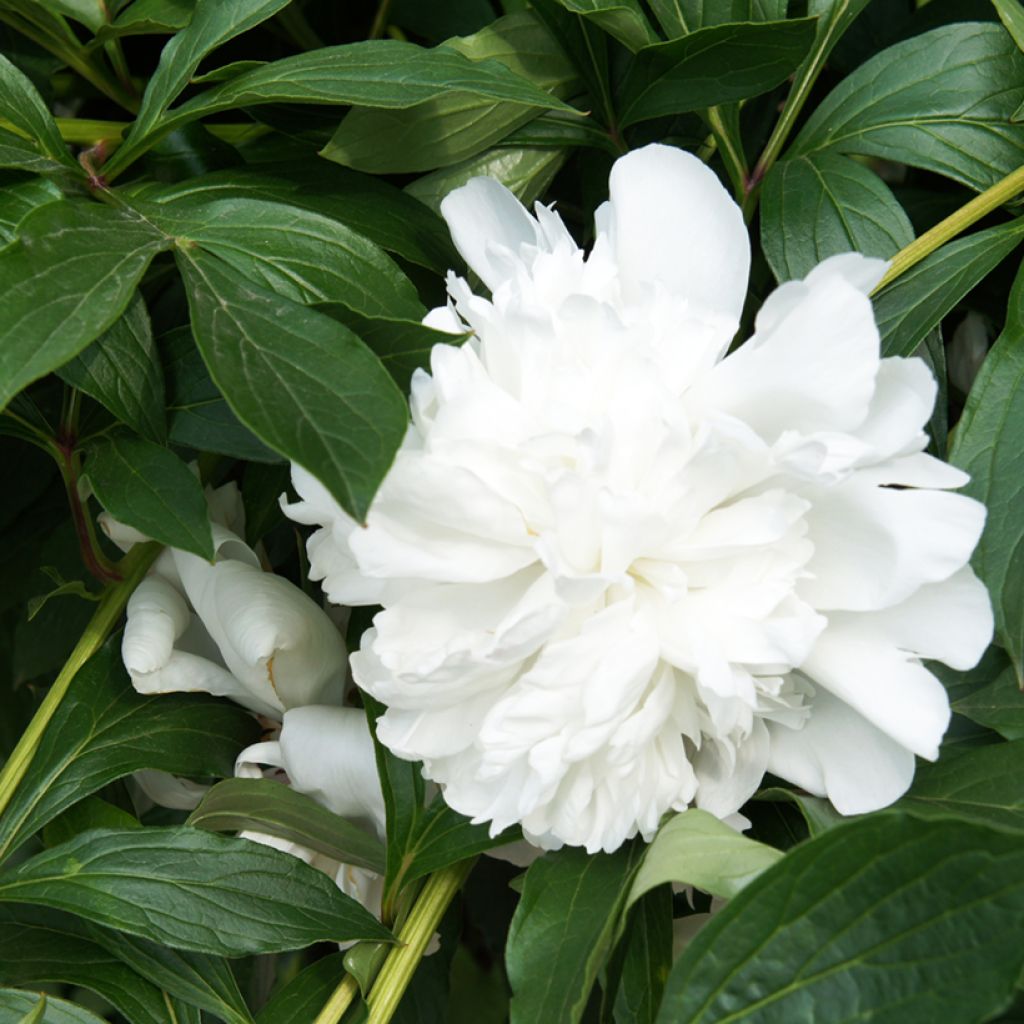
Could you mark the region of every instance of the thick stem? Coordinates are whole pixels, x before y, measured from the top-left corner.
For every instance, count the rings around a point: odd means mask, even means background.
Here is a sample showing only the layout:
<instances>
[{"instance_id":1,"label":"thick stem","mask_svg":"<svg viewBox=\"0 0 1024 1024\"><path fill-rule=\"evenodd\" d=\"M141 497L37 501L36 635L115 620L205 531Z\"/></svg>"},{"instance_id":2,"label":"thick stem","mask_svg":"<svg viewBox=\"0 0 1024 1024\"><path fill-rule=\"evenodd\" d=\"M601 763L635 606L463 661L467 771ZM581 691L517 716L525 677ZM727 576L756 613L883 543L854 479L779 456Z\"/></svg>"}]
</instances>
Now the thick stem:
<instances>
[{"instance_id":1,"label":"thick stem","mask_svg":"<svg viewBox=\"0 0 1024 1024\"><path fill-rule=\"evenodd\" d=\"M471 858L442 869L429 877L399 934L399 945L391 950L368 996L369 1012L368 1024L388 1024L397 1008L432 936L436 930L446 909L467 878L477 858Z\"/></svg>"},{"instance_id":2,"label":"thick stem","mask_svg":"<svg viewBox=\"0 0 1024 1024\"><path fill-rule=\"evenodd\" d=\"M119 618L130 596L149 568L161 549L153 542L135 546L119 564L118 568L123 578L106 590L92 618L46 696L0 772L0 815L6 809L17 787L27 771L45 730L64 697L71 682L79 670L100 647Z\"/></svg>"},{"instance_id":3,"label":"thick stem","mask_svg":"<svg viewBox=\"0 0 1024 1024\"><path fill-rule=\"evenodd\" d=\"M889 269L872 294L878 292L937 249L960 234L973 224L1024 191L1024 166L1021 166L967 203L898 252L891 262Z\"/></svg>"},{"instance_id":4,"label":"thick stem","mask_svg":"<svg viewBox=\"0 0 1024 1024\"><path fill-rule=\"evenodd\" d=\"M346 974L315 1019L314 1024L338 1024L349 1007L359 990L357 981L352 975Z\"/></svg>"}]
</instances>

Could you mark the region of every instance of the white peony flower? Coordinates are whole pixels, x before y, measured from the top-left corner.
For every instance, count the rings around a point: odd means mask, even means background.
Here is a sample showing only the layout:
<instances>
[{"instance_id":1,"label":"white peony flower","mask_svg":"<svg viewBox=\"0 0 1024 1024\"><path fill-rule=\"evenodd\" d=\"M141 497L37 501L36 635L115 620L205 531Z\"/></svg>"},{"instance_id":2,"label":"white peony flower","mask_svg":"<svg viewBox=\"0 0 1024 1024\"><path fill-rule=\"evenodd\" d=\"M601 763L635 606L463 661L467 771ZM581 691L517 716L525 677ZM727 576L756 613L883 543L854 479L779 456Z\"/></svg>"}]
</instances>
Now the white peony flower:
<instances>
[{"instance_id":1,"label":"white peony flower","mask_svg":"<svg viewBox=\"0 0 1024 1024\"><path fill-rule=\"evenodd\" d=\"M493 294L489 301L450 274L448 308L430 313L430 324L474 333L462 347L438 345L412 385L412 425L362 528L345 515L308 471L292 468L300 501L286 509L296 521L320 526L308 542L312 573L335 603L384 605L351 661L356 682L388 706L378 735L398 756L421 761L452 807L499 830L517 821L537 845L612 850L638 832L649 839L664 813L696 804L724 818L738 810L769 770L852 814L884 806L907 790L917 755L934 760L950 715L946 692L920 659L937 659L959 669L973 666L992 636L988 595L967 564L983 526L984 508L953 492L968 477L923 452L936 384L920 359L882 358L868 294L886 265L854 254L832 257L801 281L784 283L763 304L751 339L728 355L746 291L750 247L740 212L712 172L689 153L651 145L615 162L592 253L584 255L553 210L538 204L534 218L499 183L479 178L449 195L441 206L460 252Z\"/></svg>"},{"instance_id":2,"label":"white peony flower","mask_svg":"<svg viewBox=\"0 0 1024 1024\"><path fill-rule=\"evenodd\" d=\"M216 553L214 564L177 548L165 551L129 599L122 648L122 657L135 689L144 694L200 691L231 698L251 710L279 719L286 708L312 703L341 703L346 673L346 649L340 633L325 611L290 581L262 569L256 553L224 523L240 521L231 512L231 494L238 495L232 484L208 495ZM108 518L103 527L118 542L128 546L140 539L126 534L122 525Z\"/></svg>"}]
</instances>

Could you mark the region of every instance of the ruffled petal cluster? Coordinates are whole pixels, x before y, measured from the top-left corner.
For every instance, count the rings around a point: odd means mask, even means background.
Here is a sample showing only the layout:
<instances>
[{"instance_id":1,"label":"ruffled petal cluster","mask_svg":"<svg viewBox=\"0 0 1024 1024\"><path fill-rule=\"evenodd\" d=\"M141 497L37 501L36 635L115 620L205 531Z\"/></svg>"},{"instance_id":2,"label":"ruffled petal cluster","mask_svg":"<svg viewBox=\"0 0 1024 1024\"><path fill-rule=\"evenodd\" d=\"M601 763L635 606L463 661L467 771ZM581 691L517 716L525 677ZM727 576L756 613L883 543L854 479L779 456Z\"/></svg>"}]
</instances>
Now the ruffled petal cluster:
<instances>
[{"instance_id":1,"label":"ruffled petal cluster","mask_svg":"<svg viewBox=\"0 0 1024 1024\"><path fill-rule=\"evenodd\" d=\"M420 761L454 808L498 830L517 822L537 845L612 850L637 833L650 838L664 813L696 805L725 818L739 810L768 770L854 814L887 805L909 787L916 755L935 759L950 714L946 693L922 659L970 668L992 637L991 604L967 563L985 522L982 505L954 492L967 476L924 452L937 385L920 359L882 358L869 294L885 264L853 254L834 257L772 293L757 316L753 336L730 353L748 283L749 245L741 213L712 172L688 153L652 145L617 160L589 255L580 250L554 211L539 204L532 216L496 181L476 178L441 205L459 252L491 293L486 299L449 274L449 305L428 315L430 325L473 334L464 345L436 345L429 367L412 381L410 429L363 527L349 518L309 473L294 466L294 520L319 527L308 542L311 569L333 603L383 605L351 663L357 684L387 705L378 736L399 756Z\"/></svg>"}]
</instances>

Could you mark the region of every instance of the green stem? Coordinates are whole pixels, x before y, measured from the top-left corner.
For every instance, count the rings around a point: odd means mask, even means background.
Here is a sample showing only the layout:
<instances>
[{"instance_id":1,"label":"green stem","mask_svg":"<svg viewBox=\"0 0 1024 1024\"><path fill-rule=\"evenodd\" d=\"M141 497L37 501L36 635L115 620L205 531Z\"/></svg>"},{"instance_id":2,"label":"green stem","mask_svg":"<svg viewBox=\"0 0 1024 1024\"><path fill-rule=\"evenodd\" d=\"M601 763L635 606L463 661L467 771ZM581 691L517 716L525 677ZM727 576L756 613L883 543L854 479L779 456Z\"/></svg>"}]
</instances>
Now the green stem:
<instances>
[{"instance_id":1,"label":"green stem","mask_svg":"<svg viewBox=\"0 0 1024 1024\"><path fill-rule=\"evenodd\" d=\"M745 198L749 173L745 154L734 135L730 130L719 106L712 106L705 113L706 119L711 129L725 168L732 184L737 201L742 203Z\"/></svg>"},{"instance_id":2,"label":"green stem","mask_svg":"<svg viewBox=\"0 0 1024 1024\"><path fill-rule=\"evenodd\" d=\"M372 40L379 39L383 37L387 28L388 21L392 0L380 0L372 23L367 38Z\"/></svg>"},{"instance_id":3,"label":"green stem","mask_svg":"<svg viewBox=\"0 0 1024 1024\"><path fill-rule=\"evenodd\" d=\"M124 579L106 590L92 618L46 696L0 772L0 815L7 808L18 785L26 773L45 730L64 697L72 680L80 669L101 646L121 614L132 592L143 577L160 551L160 546L152 542L135 546L117 566Z\"/></svg>"},{"instance_id":4,"label":"green stem","mask_svg":"<svg viewBox=\"0 0 1024 1024\"><path fill-rule=\"evenodd\" d=\"M467 878L477 858L470 858L440 870L429 877L399 934L399 944L390 951L368 997L369 1013L368 1024L388 1024L397 1008L432 936L436 930L446 909Z\"/></svg>"},{"instance_id":5,"label":"green stem","mask_svg":"<svg viewBox=\"0 0 1024 1024\"><path fill-rule=\"evenodd\" d=\"M355 997L359 990L357 981L351 974L346 974L314 1020L313 1024L338 1024Z\"/></svg>"},{"instance_id":6,"label":"green stem","mask_svg":"<svg viewBox=\"0 0 1024 1024\"><path fill-rule=\"evenodd\" d=\"M956 237L973 224L1024 191L1024 166L1021 166L967 203L898 252L892 260L889 269L872 294L878 292L937 249Z\"/></svg>"}]
</instances>

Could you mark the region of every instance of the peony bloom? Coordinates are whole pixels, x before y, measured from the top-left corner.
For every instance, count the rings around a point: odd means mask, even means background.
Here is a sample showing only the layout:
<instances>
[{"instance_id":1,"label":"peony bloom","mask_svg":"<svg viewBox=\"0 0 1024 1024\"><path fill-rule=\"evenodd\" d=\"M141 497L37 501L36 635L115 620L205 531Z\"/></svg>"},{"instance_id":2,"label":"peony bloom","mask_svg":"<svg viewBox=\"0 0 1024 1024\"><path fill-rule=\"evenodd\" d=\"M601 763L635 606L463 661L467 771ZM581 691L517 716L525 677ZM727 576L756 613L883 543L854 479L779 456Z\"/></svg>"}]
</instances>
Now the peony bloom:
<instances>
[{"instance_id":1,"label":"peony bloom","mask_svg":"<svg viewBox=\"0 0 1024 1024\"><path fill-rule=\"evenodd\" d=\"M216 553L214 564L178 549L167 549L129 599L121 654L135 689L144 694L201 691L230 698L253 711L279 719L287 708L312 703L341 703L346 673L346 651L343 639L327 613L290 581L262 570L258 556L226 523L240 527L241 505L233 483L208 494ZM108 518L102 524L110 536L125 548L145 537Z\"/></svg>"},{"instance_id":2,"label":"peony bloom","mask_svg":"<svg viewBox=\"0 0 1024 1024\"><path fill-rule=\"evenodd\" d=\"M651 145L616 161L591 254L581 252L554 211L539 204L534 218L497 182L479 178L450 194L441 206L458 249L492 294L488 300L450 274L448 307L429 314L430 325L474 333L462 347L438 345L411 387L412 424L363 528L344 514L310 474L295 466L293 519L320 527L308 542L312 573L335 603L384 605L351 661L356 682L388 706L378 735L398 756L421 761L452 807L498 830L518 821L534 843L613 850L635 833L650 838L664 813L696 805L724 818L738 811L768 770L854 814L885 806L907 790L917 755L934 760L950 714L945 690L920 659L968 668L979 658L993 632L989 597L967 564L985 521L981 504L953 492L967 476L923 452L937 385L920 359L881 358L869 294L886 265L854 254L835 256L767 298L748 342L729 354L746 291L750 248L740 211L709 169L682 150Z\"/></svg>"}]
</instances>

